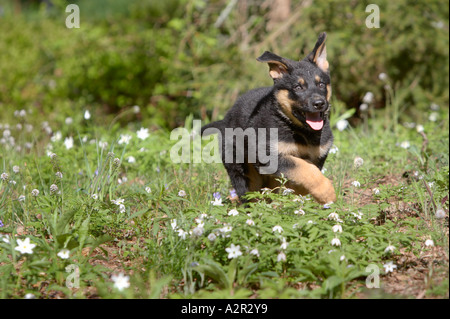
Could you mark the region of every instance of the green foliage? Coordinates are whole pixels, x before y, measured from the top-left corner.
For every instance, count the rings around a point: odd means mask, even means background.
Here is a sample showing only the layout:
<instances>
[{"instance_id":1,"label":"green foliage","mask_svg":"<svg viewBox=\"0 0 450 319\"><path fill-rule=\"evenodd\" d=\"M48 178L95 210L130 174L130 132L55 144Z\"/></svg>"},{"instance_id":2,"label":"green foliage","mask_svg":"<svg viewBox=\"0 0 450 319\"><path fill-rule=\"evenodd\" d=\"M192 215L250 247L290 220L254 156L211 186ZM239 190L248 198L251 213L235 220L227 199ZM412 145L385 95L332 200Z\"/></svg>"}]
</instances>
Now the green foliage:
<instances>
[{"instance_id":1,"label":"green foliage","mask_svg":"<svg viewBox=\"0 0 450 319\"><path fill-rule=\"evenodd\" d=\"M60 1L51 9L42 9L38 13L27 11L18 17L7 11L1 22L8 31L0 36L0 66L2 70L0 81L0 99L4 105L33 105L47 111L65 108L93 106L111 114L126 106L139 105L152 124L174 128L180 124L189 113L205 118L205 110L213 110L212 118L216 118L233 104L237 94L271 82L254 58L265 50L272 50L281 55L295 59L303 56L309 52L319 32L327 31L329 35L327 46L336 97L350 108L358 108L366 91L375 93L375 107L383 107L390 97L385 86L409 88L397 99L399 115L404 120L415 119L432 103L443 105L448 104L448 27L448 6L439 1L409 3L408 1L379 1L381 24L379 29L366 27L366 4L361 2L336 1L304 6L292 1L292 15L299 15L299 23L288 22L276 26L271 32L267 30L270 19L267 8L235 6L220 27L213 27L226 3L222 0L210 5L198 0L173 0L169 1L78 1L81 13L81 29L67 29L61 21L66 2ZM241 21L249 21L244 32L239 31ZM387 75L387 82L377 78L382 73Z\"/></svg>"}]
</instances>

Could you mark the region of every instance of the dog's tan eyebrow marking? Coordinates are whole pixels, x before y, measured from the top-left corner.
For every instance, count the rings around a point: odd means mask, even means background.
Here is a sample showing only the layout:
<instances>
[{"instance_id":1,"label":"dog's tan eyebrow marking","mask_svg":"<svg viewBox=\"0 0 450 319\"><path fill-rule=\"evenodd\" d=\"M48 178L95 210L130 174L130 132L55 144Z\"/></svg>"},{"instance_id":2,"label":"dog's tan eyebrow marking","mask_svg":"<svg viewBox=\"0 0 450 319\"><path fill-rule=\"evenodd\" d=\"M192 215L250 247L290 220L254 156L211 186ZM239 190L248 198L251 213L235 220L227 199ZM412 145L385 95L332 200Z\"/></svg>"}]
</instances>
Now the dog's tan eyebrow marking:
<instances>
[{"instance_id":1,"label":"dog's tan eyebrow marking","mask_svg":"<svg viewBox=\"0 0 450 319\"><path fill-rule=\"evenodd\" d=\"M292 105L295 103L289 97L289 91L287 90L280 90L276 95L277 100L281 107L281 110L285 116L298 126L303 126L303 125L292 113Z\"/></svg>"},{"instance_id":2,"label":"dog's tan eyebrow marking","mask_svg":"<svg viewBox=\"0 0 450 319\"><path fill-rule=\"evenodd\" d=\"M321 80L321 79L317 74L315 77L316 82L320 82Z\"/></svg>"},{"instance_id":3,"label":"dog's tan eyebrow marking","mask_svg":"<svg viewBox=\"0 0 450 319\"><path fill-rule=\"evenodd\" d=\"M329 103L331 96L332 92L331 85L329 84L327 84L327 98L326 98Z\"/></svg>"},{"instance_id":4,"label":"dog's tan eyebrow marking","mask_svg":"<svg viewBox=\"0 0 450 319\"><path fill-rule=\"evenodd\" d=\"M306 84L305 83L305 81L301 76L298 80L298 82L302 85Z\"/></svg>"}]
</instances>

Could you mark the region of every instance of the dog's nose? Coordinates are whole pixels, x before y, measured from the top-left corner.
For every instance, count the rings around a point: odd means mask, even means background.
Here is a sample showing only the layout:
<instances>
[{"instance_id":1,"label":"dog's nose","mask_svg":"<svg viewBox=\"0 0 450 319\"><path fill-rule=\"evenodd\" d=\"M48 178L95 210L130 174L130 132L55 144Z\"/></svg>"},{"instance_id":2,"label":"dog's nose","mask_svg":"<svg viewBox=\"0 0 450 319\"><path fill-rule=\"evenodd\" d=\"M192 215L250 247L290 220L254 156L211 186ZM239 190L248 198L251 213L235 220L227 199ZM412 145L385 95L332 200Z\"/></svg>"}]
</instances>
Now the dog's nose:
<instances>
[{"instance_id":1,"label":"dog's nose","mask_svg":"<svg viewBox=\"0 0 450 319\"><path fill-rule=\"evenodd\" d=\"M313 102L313 106L317 109L319 109L323 108L324 104L325 106L325 101L322 99L317 99Z\"/></svg>"}]
</instances>

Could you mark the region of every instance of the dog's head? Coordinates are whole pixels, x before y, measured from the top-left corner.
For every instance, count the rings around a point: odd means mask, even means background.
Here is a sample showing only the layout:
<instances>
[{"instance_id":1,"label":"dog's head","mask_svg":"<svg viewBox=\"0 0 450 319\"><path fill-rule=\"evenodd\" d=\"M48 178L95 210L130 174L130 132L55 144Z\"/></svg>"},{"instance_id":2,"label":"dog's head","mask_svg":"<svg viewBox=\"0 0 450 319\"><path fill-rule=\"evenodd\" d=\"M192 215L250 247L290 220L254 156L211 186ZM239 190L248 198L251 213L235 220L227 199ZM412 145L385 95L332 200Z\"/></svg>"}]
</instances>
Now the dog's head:
<instances>
[{"instance_id":1,"label":"dog's head","mask_svg":"<svg viewBox=\"0 0 450 319\"><path fill-rule=\"evenodd\" d=\"M258 58L257 61L268 63L269 67L269 73L274 81L274 92L284 115L288 117L290 121L299 126L305 127L315 131L319 131L323 128L330 105L331 89L329 71L329 66L327 58L325 42L326 38L326 33L321 33L312 52L302 60L296 61L284 58L267 51Z\"/></svg>"}]
</instances>

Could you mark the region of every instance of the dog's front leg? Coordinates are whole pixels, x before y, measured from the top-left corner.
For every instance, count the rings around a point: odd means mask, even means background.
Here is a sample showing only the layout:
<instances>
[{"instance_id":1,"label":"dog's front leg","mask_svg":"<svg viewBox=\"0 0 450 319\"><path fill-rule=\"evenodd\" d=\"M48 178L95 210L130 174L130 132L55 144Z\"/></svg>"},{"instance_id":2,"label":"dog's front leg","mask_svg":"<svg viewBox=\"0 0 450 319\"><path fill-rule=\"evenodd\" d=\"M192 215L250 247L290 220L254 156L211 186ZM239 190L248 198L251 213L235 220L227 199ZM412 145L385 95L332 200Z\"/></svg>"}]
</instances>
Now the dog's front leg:
<instances>
[{"instance_id":1,"label":"dog's front leg","mask_svg":"<svg viewBox=\"0 0 450 319\"><path fill-rule=\"evenodd\" d=\"M279 173L283 173L288 180L287 187L294 189L297 193L302 195L311 194L315 200L321 204L328 204L336 201L336 196L334 188L330 180L324 176L318 167L311 163L303 159L293 156L283 156L280 159Z\"/></svg>"}]
</instances>

